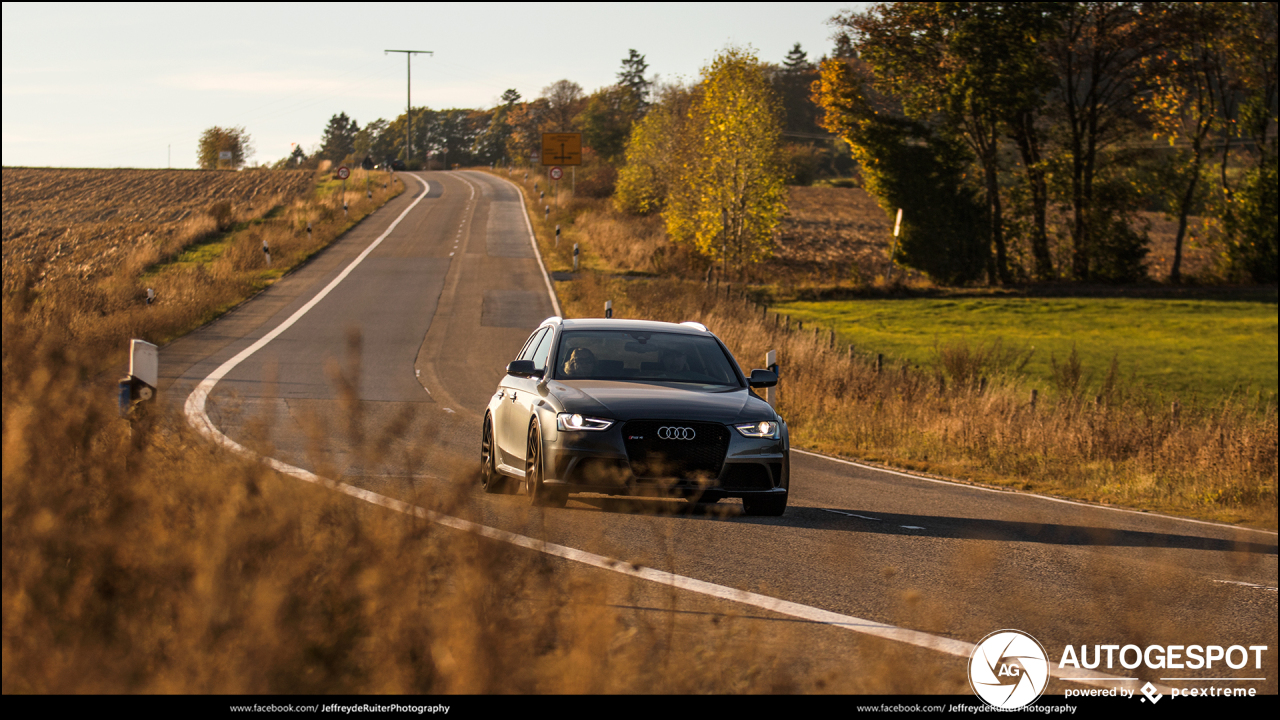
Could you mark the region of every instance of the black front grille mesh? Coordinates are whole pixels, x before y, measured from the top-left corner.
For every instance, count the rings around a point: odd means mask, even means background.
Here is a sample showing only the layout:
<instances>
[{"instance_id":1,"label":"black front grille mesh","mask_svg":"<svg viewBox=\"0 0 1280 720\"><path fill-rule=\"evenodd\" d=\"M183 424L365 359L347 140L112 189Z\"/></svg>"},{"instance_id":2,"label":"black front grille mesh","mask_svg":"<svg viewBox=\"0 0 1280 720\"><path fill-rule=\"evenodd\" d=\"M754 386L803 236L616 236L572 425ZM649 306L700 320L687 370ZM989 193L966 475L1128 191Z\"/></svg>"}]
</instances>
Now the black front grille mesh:
<instances>
[{"instance_id":1,"label":"black front grille mesh","mask_svg":"<svg viewBox=\"0 0 1280 720\"><path fill-rule=\"evenodd\" d=\"M728 427L719 424L669 420L636 420L625 423L622 429L624 442L633 473L640 478L687 478L699 476L715 478L719 475L727 450L730 437ZM660 428L682 428L693 432L694 438L689 440L661 439L659 435Z\"/></svg>"}]
</instances>

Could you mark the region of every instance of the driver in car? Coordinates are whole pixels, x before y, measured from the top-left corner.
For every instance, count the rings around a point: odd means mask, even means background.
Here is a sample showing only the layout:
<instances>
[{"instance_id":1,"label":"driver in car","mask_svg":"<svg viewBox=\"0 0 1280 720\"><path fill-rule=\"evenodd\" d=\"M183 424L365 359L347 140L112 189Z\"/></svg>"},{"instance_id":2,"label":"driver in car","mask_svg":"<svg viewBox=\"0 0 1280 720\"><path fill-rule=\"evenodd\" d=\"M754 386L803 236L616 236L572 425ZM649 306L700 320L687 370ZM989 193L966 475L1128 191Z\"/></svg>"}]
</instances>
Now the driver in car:
<instances>
[{"instance_id":1,"label":"driver in car","mask_svg":"<svg viewBox=\"0 0 1280 720\"><path fill-rule=\"evenodd\" d=\"M565 362L563 366L564 373L570 377L588 377L593 374L596 361L594 354L591 350L585 347L578 347L571 350L569 357Z\"/></svg>"},{"instance_id":2,"label":"driver in car","mask_svg":"<svg viewBox=\"0 0 1280 720\"><path fill-rule=\"evenodd\" d=\"M670 376L683 376L690 372L690 368L687 362L687 358L685 353L677 349L667 349L662 351L661 356L661 361L664 373Z\"/></svg>"}]
</instances>

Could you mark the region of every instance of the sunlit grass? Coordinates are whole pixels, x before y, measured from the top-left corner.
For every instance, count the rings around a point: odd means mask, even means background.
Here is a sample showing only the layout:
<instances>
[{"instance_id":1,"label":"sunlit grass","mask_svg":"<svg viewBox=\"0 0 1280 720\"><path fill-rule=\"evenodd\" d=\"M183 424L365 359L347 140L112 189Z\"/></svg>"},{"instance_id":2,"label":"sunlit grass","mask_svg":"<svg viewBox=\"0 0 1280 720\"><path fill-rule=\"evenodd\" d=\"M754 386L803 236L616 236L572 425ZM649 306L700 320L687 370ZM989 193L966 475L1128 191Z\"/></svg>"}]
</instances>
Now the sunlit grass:
<instances>
[{"instance_id":1,"label":"sunlit grass","mask_svg":"<svg viewBox=\"0 0 1280 720\"><path fill-rule=\"evenodd\" d=\"M874 299L784 303L772 309L812 327L835 328L840 346L851 344L864 353L878 353L924 366L936 361L939 348L959 342L977 346L1001 341L1005 346L1033 350L1025 371L1041 389L1052 387L1053 363L1065 363L1074 349L1095 387L1101 384L1113 357L1117 360L1124 380L1183 401L1213 402L1219 397L1275 394L1277 390L1277 309L1275 288L1260 289L1249 299L1205 299L1082 297L1062 298L982 297Z\"/></svg>"}]
</instances>

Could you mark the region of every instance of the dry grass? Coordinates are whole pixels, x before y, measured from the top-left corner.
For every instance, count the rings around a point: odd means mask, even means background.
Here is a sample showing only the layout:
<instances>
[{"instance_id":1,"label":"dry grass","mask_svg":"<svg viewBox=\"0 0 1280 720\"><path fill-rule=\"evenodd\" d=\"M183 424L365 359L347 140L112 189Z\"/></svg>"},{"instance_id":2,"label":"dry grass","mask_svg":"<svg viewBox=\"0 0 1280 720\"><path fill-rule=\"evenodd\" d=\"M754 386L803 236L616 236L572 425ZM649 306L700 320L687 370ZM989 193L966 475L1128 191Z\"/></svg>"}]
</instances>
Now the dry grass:
<instances>
[{"instance_id":1,"label":"dry grass","mask_svg":"<svg viewBox=\"0 0 1280 720\"><path fill-rule=\"evenodd\" d=\"M317 190L314 173L294 171L211 172L107 170L103 171L5 170L4 293L27 323L100 359L100 370L120 361L131 337L161 344L210 320L264 287L323 247L403 189L401 182L384 189L378 182L372 200L353 190L363 184L363 170L354 172L347 216L330 182ZM48 189L58 179L86 189L84 196ZM264 239L271 249L272 266L267 269L262 246ZM156 303L146 304L146 288L155 290ZM123 195L120 206L112 205L113 191Z\"/></svg>"}]
</instances>

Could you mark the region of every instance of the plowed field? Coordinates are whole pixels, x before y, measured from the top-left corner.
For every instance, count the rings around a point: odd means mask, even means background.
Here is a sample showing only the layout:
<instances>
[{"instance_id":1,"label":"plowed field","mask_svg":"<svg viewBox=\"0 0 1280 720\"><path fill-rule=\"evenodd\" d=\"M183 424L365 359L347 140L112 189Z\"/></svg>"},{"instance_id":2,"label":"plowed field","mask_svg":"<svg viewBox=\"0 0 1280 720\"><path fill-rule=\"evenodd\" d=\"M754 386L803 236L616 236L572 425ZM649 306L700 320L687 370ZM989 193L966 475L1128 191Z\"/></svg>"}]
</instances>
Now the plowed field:
<instances>
[{"instance_id":1,"label":"plowed field","mask_svg":"<svg viewBox=\"0 0 1280 720\"><path fill-rule=\"evenodd\" d=\"M42 278L75 276L87 280L124 261L133 251L148 248L168 248L193 236L192 220L210 223L211 209L223 204L222 218L244 219L259 216L275 205L308 191L314 174L309 171L250 171L240 172L179 170L3 168L3 268L6 276L22 265L40 265Z\"/></svg>"}]
</instances>

